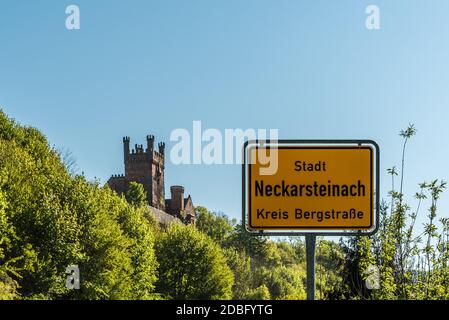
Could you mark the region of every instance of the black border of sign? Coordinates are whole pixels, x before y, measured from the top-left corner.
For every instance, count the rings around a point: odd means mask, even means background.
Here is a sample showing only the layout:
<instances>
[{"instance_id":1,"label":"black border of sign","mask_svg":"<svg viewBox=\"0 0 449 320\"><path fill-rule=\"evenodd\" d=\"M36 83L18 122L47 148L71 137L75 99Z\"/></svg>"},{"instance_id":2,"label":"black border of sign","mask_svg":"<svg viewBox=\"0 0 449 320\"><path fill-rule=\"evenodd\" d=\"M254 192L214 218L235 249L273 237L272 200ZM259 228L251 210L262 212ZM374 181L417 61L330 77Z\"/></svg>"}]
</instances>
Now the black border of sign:
<instances>
[{"instance_id":1,"label":"black border of sign","mask_svg":"<svg viewBox=\"0 0 449 320\"><path fill-rule=\"evenodd\" d=\"M372 140L249 140L244 143L243 148L242 177L242 226L247 232L253 235L280 236L289 236L294 235L301 236L310 234L328 236L340 236L363 235L369 236L377 232L379 225L379 206L380 160L380 149L377 143ZM246 207L247 201L246 197L247 175L247 149L249 145L260 144L273 144L280 148L284 143L284 148L288 148L297 149L293 144L300 144L302 148L319 148L319 145L327 145L327 148L356 148L372 146L375 148L369 147L370 150L375 151L375 179L371 179L371 189L375 194L375 228L370 231L351 229L353 231L329 232L321 231L327 229L342 229L345 227L324 227L312 229L305 227L294 228L286 227L271 227L277 231L269 231L270 227L264 229L251 229L247 224L247 215L250 221L249 211ZM373 172L373 157L371 157L371 175ZM371 216L373 211L373 202L371 196ZM292 231L280 231L278 230L284 228ZM375 187L372 186L373 180L377 181ZM333 147L328 145L341 145ZM305 233L304 229L310 230ZM373 218L371 221L371 228Z\"/></svg>"}]
</instances>

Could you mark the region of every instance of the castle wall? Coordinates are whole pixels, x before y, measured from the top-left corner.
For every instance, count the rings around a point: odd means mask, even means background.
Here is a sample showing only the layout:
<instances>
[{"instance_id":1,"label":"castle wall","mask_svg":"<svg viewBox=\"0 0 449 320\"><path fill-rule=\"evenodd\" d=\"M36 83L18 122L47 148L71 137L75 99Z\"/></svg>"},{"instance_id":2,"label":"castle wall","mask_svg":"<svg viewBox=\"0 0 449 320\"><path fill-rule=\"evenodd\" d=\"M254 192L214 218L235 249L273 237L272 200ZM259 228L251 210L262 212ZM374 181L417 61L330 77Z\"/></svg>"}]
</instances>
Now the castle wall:
<instances>
[{"instance_id":1,"label":"castle wall","mask_svg":"<svg viewBox=\"0 0 449 320\"><path fill-rule=\"evenodd\" d=\"M111 189L115 191L119 194L126 193L129 187L129 183L126 178L122 175L114 175L116 176L112 176L108 181L108 184Z\"/></svg>"}]
</instances>

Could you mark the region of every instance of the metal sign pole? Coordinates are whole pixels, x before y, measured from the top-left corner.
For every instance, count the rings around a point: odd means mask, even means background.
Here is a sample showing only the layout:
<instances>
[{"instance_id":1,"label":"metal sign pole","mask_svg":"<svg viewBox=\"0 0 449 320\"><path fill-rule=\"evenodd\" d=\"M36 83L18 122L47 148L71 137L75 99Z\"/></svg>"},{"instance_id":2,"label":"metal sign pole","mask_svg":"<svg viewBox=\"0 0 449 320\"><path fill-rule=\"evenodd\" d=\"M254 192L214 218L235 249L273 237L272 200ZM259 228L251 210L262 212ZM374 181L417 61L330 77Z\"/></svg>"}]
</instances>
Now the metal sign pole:
<instances>
[{"instance_id":1,"label":"metal sign pole","mask_svg":"<svg viewBox=\"0 0 449 320\"><path fill-rule=\"evenodd\" d=\"M305 235L306 239L306 256L307 278L307 300L315 300L315 289L316 291L315 282L315 262L316 240L316 234Z\"/></svg>"}]
</instances>

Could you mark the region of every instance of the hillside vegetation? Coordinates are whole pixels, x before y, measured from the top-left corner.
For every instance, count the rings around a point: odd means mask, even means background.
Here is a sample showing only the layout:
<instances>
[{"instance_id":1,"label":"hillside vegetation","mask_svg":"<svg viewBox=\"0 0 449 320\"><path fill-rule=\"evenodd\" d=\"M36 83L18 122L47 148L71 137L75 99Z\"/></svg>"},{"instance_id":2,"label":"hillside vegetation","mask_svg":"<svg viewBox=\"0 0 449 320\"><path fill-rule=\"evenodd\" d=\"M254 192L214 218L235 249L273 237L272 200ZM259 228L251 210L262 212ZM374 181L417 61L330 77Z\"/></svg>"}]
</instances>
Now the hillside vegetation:
<instances>
[{"instance_id":1,"label":"hillside vegetation","mask_svg":"<svg viewBox=\"0 0 449 320\"><path fill-rule=\"evenodd\" d=\"M135 184L126 196L120 197L108 188L72 172L70 163L62 153L50 147L44 135L34 128L19 125L0 111L0 299L305 299L305 248L300 238L271 240L247 235L238 223L225 215L213 213L202 207L196 207L198 215L196 227L175 223L161 228L142 199L146 198L141 185ZM418 201L430 200L429 217L424 234L416 237L413 228L419 209L413 211L404 203L401 190L393 190L381 207L382 221L380 232L375 237L353 237L342 240L338 243L319 239L317 250L317 299L356 299L449 298L449 281L448 260L449 226L448 219L437 220L437 201L446 184L436 180L429 183L423 183L417 197ZM66 268L76 264L80 269L81 285L80 290L67 290L66 285ZM364 282L368 276L365 271L371 264L379 267L380 289L368 290ZM405 145L414 132L404 132ZM394 183L396 172L394 167L390 172Z\"/></svg>"}]
</instances>

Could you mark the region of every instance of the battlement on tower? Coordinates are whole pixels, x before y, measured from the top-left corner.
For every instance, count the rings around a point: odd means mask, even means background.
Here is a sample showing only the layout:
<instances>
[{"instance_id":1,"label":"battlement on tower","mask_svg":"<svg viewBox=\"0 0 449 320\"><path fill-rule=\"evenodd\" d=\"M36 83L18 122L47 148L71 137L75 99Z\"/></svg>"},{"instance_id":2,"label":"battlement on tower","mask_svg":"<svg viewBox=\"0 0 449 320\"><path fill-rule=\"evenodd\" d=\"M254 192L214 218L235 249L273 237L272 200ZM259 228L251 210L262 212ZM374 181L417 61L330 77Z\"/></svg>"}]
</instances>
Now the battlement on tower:
<instances>
[{"instance_id":1,"label":"battlement on tower","mask_svg":"<svg viewBox=\"0 0 449 320\"><path fill-rule=\"evenodd\" d=\"M158 145L158 150L154 150L154 145L155 139L153 135L149 135L146 137L147 141L146 149L143 144L135 144L134 149L130 149L130 137L123 137L124 151L124 155L125 167L127 163L136 163L155 162L160 165L164 166L165 160L165 143L161 142Z\"/></svg>"}]
</instances>

